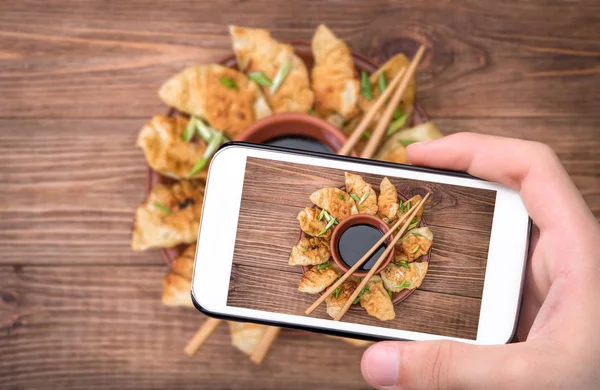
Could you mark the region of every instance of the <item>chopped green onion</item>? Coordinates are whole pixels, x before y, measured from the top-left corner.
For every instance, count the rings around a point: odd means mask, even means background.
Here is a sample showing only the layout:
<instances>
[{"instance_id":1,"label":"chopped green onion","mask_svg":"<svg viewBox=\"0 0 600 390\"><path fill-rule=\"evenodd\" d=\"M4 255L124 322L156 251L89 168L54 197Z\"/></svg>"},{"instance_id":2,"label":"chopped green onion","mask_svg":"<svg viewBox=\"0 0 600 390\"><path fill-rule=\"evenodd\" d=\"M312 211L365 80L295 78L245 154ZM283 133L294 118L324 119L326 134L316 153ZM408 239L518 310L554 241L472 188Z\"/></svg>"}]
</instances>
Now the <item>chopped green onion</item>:
<instances>
[{"instance_id":1,"label":"chopped green onion","mask_svg":"<svg viewBox=\"0 0 600 390\"><path fill-rule=\"evenodd\" d=\"M411 207L411 203L410 202L406 202L406 208L407 206L406 210L407 212L410 211Z\"/></svg>"},{"instance_id":2,"label":"chopped green onion","mask_svg":"<svg viewBox=\"0 0 600 390\"><path fill-rule=\"evenodd\" d=\"M300 248L307 252L308 251L310 250L306 247L302 245L300 245Z\"/></svg>"},{"instance_id":3,"label":"chopped green onion","mask_svg":"<svg viewBox=\"0 0 600 390\"><path fill-rule=\"evenodd\" d=\"M379 75L378 80L378 84L380 93L382 93L386 90L387 86L387 80L386 82L385 72L382 71Z\"/></svg>"},{"instance_id":4,"label":"chopped green onion","mask_svg":"<svg viewBox=\"0 0 600 390\"><path fill-rule=\"evenodd\" d=\"M350 193L351 198L355 200L356 202L360 202L360 198L356 194L352 193L351 195Z\"/></svg>"},{"instance_id":5,"label":"chopped green onion","mask_svg":"<svg viewBox=\"0 0 600 390\"><path fill-rule=\"evenodd\" d=\"M418 141L408 140L399 140L398 142L404 145L405 146L407 146L416 142Z\"/></svg>"},{"instance_id":6,"label":"chopped green onion","mask_svg":"<svg viewBox=\"0 0 600 390\"><path fill-rule=\"evenodd\" d=\"M194 134L196 129L196 118L193 116L191 116L185 129L182 135L182 139L186 142L190 142L193 137Z\"/></svg>"},{"instance_id":7,"label":"chopped green onion","mask_svg":"<svg viewBox=\"0 0 600 390\"><path fill-rule=\"evenodd\" d=\"M338 298L342 288L342 285L338 286L334 291L333 294L336 299Z\"/></svg>"},{"instance_id":8,"label":"chopped green onion","mask_svg":"<svg viewBox=\"0 0 600 390\"><path fill-rule=\"evenodd\" d=\"M204 141L208 143L211 139L215 133L215 130L205 124L202 119L196 118L195 122L196 128L197 131L199 135Z\"/></svg>"},{"instance_id":9,"label":"chopped green onion","mask_svg":"<svg viewBox=\"0 0 600 390\"><path fill-rule=\"evenodd\" d=\"M361 93L367 100L371 100L373 96L372 95L372 88L371 83L369 79L369 75L365 71L361 71Z\"/></svg>"},{"instance_id":10,"label":"chopped green onion","mask_svg":"<svg viewBox=\"0 0 600 390\"><path fill-rule=\"evenodd\" d=\"M359 205L361 205L368 197L370 193L368 190L360 199L359 201Z\"/></svg>"},{"instance_id":11,"label":"chopped green onion","mask_svg":"<svg viewBox=\"0 0 600 390\"><path fill-rule=\"evenodd\" d=\"M271 80L263 73L261 72L250 72L252 73L248 73L248 77L253 80L253 81L259 85L264 86L271 86L272 84Z\"/></svg>"},{"instance_id":12,"label":"chopped green onion","mask_svg":"<svg viewBox=\"0 0 600 390\"><path fill-rule=\"evenodd\" d=\"M411 283L405 280L403 282L396 286L396 288L403 289L403 288L407 288L411 286Z\"/></svg>"},{"instance_id":13,"label":"chopped green onion","mask_svg":"<svg viewBox=\"0 0 600 390\"><path fill-rule=\"evenodd\" d=\"M409 262L403 261L398 261L400 262L396 262L396 266L397 265L404 268L409 269L410 269L410 267L408 263Z\"/></svg>"},{"instance_id":14,"label":"chopped green onion","mask_svg":"<svg viewBox=\"0 0 600 390\"><path fill-rule=\"evenodd\" d=\"M331 218L324 229L317 235L320 236L323 234L331 227L337 222L335 218L331 217L329 218Z\"/></svg>"},{"instance_id":15,"label":"chopped green onion","mask_svg":"<svg viewBox=\"0 0 600 390\"><path fill-rule=\"evenodd\" d=\"M308 110L308 114L312 116L317 116L317 112L312 108Z\"/></svg>"},{"instance_id":16,"label":"chopped green onion","mask_svg":"<svg viewBox=\"0 0 600 390\"><path fill-rule=\"evenodd\" d=\"M389 136L395 133L399 130L404 126L406 122L408 117L404 115L404 116L401 117L393 121L389 126L386 134Z\"/></svg>"},{"instance_id":17,"label":"chopped green onion","mask_svg":"<svg viewBox=\"0 0 600 390\"><path fill-rule=\"evenodd\" d=\"M208 158L203 157L196 161L196 162L192 169L188 174L186 178L190 179L191 178L203 169L208 161Z\"/></svg>"},{"instance_id":18,"label":"chopped green onion","mask_svg":"<svg viewBox=\"0 0 600 390\"><path fill-rule=\"evenodd\" d=\"M407 230L411 230L417 226L418 225L418 221L416 222L414 222L409 225Z\"/></svg>"},{"instance_id":19,"label":"chopped green onion","mask_svg":"<svg viewBox=\"0 0 600 390\"><path fill-rule=\"evenodd\" d=\"M209 142L202 158L197 161L194 166L190 172L187 176L188 179L192 177L202 170L219 146L223 144L226 139L221 132L215 132Z\"/></svg>"},{"instance_id":20,"label":"chopped green onion","mask_svg":"<svg viewBox=\"0 0 600 390\"><path fill-rule=\"evenodd\" d=\"M414 232L412 232L413 235L417 237L422 237L422 235L418 233Z\"/></svg>"},{"instance_id":21,"label":"chopped green onion","mask_svg":"<svg viewBox=\"0 0 600 390\"><path fill-rule=\"evenodd\" d=\"M420 248L420 244L417 244L411 251L412 254L416 253L419 249Z\"/></svg>"},{"instance_id":22,"label":"chopped green onion","mask_svg":"<svg viewBox=\"0 0 600 390\"><path fill-rule=\"evenodd\" d=\"M238 87L235 81L227 77L223 76L219 79L221 84L228 88L237 90L238 88Z\"/></svg>"},{"instance_id":23,"label":"chopped green onion","mask_svg":"<svg viewBox=\"0 0 600 390\"><path fill-rule=\"evenodd\" d=\"M169 209L160 203L158 202L154 202L153 204L155 208L159 209L162 212L167 215L171 215L172 214L170 210L171 209Z\"/></svg>"},{"instance_id":24,"label":"chopped green onion","mask_svg":"<svg viewBox=\"0 0 600 390\"><path fill-rule=\"evenodd\" d=\"M326 213L327 213L325 209L322 209L322 210L319 214L317 218L320 222L324 217Z\"/></svg>"},{"instance_id":25,"label":"chopped green onion","mask_svg":"<svg viewBox=\"0 0 600 390\"><path fill-rule=\"evenodd\" d=\"M360 299L361 296L366 292L371 293L371 292L367 287L363 288L357 297L353 302L353 304L355 304L359 303Z\"/></svg>"},{"instance_id":26,"label":"chopped green onion","mask_svg":"<svg viewBox=\"0 0 600 390\"><path fill-rule=\"evenodd\" d=\"M393 120L401 119L400 118L404 115L402 110L401 109L397 107L394 111L392 116Z\"/></svg>"},{"instance_id":27,"label":"chopped green onion","mask_svg":"<svg viewBox=\"0 0 600 390\"><path fill-rule=\"evenodd\" d=\"M402 200L400 200L399 203L399 211L402 213L404 213L404 204Z\"/></svg>"},{"instance_id":28,"label":"chopped green onion","mask_svg":"<svg viewBox=\"0 0 600 390\"><path fill-rule=\"evenodd\" d=\"M387 291L390 298L391 300L393 296L393 295L392 291Z\"/></svg>"},{"instance_id":29,"label":"chopped green onion","mask_svg":"<svg viewBox=\"0 0 600 390\"><path fill-rule=\"evenodd\" d=\"M366 131L363 133L363 137L367 139L370 139L371 137L371 133L370 131Z\"/></svg>"},{"instance_id":30,"label":"chopped green onion","mask_svg":"<svg viewBox=\"0 0 600 390\"><path fill-rule=\"evenodd\" d=\"M325 263L321 264L320 263L317 267L318 270L324 269L329 267L330 265L330 263L328 262Z\"/></svg>"},{"instance_id":31,"label":"chopped green onion","mask_svg":"<svg viewBox=\"0 0 600 390\"><path fill-rule=\"evenodd\" d=\"M283 82L285 78L289 72L291 67L291 61L287 60L279 69L272 82L271 89L270 87L270 92L271 94L275 94Z\"/></svg>"},{"instance_id":32,"label":"chopped green onion","mask_svg":"<svg viewBox=\"0 0 600 390\"><path fill-rule=\"evenodd\" d=\"M337 194L337 197L342 200L345 200L344 196L341 194Z\"/></svg>"},{"instance_id":33,"label":"chopped green onion","mask_svg":"<svg viewBox=\"0 0 600 390\"><path fill-rule=\"evenodd\" d=\"M331 221L333 217L325 210L324 216L326 221L330 222Z\"/></svg>"}]
</instances>

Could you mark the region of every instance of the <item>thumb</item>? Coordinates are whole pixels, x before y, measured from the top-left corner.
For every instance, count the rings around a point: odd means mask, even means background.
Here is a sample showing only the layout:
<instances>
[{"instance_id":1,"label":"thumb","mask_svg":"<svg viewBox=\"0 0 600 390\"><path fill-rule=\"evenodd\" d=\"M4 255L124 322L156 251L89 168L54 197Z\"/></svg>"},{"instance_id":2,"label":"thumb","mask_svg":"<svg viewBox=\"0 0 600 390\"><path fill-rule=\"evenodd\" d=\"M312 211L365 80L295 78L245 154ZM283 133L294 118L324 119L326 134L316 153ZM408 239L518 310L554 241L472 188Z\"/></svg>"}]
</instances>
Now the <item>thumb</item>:
<instances>
[{"instance_id":1,"label":"thumb","mask_svg":"<svg viewBox=\"0 0 600 390\"><path fill-rule=\"evenodd\" d=\"M369 348L363 355L361 368L364 378L373 386L378 389L491 389L511 386L511 383L521 386L528 381L524 372L536 358L528 354L522 344L487 346L480 346L450 341L430 342L390 342L377 343Z\"/></svg>"}]
</instances>

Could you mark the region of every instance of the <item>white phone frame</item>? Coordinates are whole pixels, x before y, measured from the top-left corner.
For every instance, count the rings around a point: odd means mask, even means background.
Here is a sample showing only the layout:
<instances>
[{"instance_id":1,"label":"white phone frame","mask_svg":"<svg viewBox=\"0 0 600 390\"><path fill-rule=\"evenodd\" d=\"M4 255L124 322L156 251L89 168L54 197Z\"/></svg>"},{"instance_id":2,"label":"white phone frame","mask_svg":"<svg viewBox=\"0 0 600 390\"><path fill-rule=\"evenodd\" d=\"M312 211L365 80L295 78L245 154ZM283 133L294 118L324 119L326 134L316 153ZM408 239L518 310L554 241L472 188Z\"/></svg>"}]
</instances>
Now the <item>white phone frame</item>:
<instances>
[{"instance_id":1,"label":"white phone frame","mask_svg":"<svg viewBox=\"0 0 600 390\"><path fill-rule=\"evenodd\" d=\"M501 185L457 173L429 170L358 159L297 151L274 147L232 143L221 148L214 156L209 169L192 283L192 297L197 308L208 315L240 321L246 321L298 328L343 336L374 339L425 340L449 339L477 344L502 344L511 340L515 329L519 311L522 282L524 275L529 241L530 219L518 193ZM244 308L227 306L227 300L237 227L247 157L252 157L375 174L384 176L427 181L496 191L497 195L490 240L477 336L475 340L337 321L302 315L283 314Z\"/></svg>"}]
</instances>

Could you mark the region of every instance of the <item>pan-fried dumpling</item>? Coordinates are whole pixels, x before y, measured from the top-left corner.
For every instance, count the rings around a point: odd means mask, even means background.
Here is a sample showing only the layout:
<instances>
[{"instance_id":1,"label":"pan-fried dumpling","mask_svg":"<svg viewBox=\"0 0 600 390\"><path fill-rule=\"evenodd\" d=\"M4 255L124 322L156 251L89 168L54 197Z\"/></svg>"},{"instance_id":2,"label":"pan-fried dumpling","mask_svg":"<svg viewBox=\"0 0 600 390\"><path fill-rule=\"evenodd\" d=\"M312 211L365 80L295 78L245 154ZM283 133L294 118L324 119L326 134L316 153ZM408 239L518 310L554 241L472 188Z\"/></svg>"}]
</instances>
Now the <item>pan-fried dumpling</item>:
<instances>
[{"instance_id":1,"label":"pan-fried dumpling","mask_svg":"<svg viewBox=\"0 0 600 390\"><path fill-rule=\"evenodd\" d=\"M346 191L351 195L355 195L359 198L359 202L355 200L359 213L364 213L374 215L378 212L377 198L376 194L371 185L365 182L361 176L345 172L345 179Z\"/></svg>"},{"instance_id":2,"label":"pan-fried dumpling","mask_svg":"<svg viewBox=\"0 0 600 390\"><path fill-rule=\"evenodd\" d=\"M258 72L262 73L272 83L279 70L287 63L289 63L289 70L283 81L274 94L271 93L271 86L267 85L262 86L262 91L273 113L290 112L300 112L305 113L313 106L314 94L310 88L309 75L304 63L295 53L292 45L282 43L272 38L269 31L262 29L254 29L230 26L230 34L232 38L233 48L237 58L238 68L243 72L247 74Z\"/></svg>"},{"instance_id":3,"label":"pan-fried dumpling","mask_svg":"<svg viewBox=\"0 0 600 390\"><path fill-rule=\"evenodd\" d=\"M176 108L180 111L197 116L206 120L215 129L223 131L231 139L235 138L252 123L256 120L271 114L270 108L260 90L259 86L237 70L214 64L193 66L185 69L175 75L164 83L159 92L161 99L168 105Z\"/></svg>"},{"instance_id":4,"label":"pan-fried dumpling","mask_svg":"<svg viewBox=\"0 0 600 390\"><path fill-rule=\"evenodd\" d=\"M300 281L298 289L299 291L313 294L317 294L323 291L331 285L339 277L340 273L336 268L331 266L331 263L325 263L321 265L316 265L312 267L306 272L304 274Z\"/></svg>"},{"instance_id":5,"label":"pan-fried dumpling","mask_svg":"<svg viewBox=\"0 0 600 390\"><path fill-rule=\"evenodd\" d=\"M315 64L312 70L312 85L315 96L315 111L323 118L339 115L344 120L351 118L358 113L357 103L360 89L360 85L355 73L355 68L350 50L346 44L335 36L325 25L319 25L312 40L312 49L315 60Z\"/></svg>"},{"instance_id":6,"label":"pan-fried dumpling","mask_svg":"<svg viewBox=\"0 0 600 390\"><path fill-rule=\"evenodd\" d=\"M403 215L411 212L413 206L415 206L418 202L422 201L422 197L420 195L416 195L404 202L400 201L398 212L398 217L402 217ZM423 214L424 207L421 207L417 212L417 214L412 218L411 224L420 222Z\"/></svg>"},{"instance_id":7,"label":"pan-fried dumpling","mask_svg":"<svg viewBox=\"0 0 600 390\"><path fill-rule=\"evenodd\" d=\"M384 177L381 183L380 188L380 193L378 199L378 214L385 222L389 222L395 219L397 216L399 205L397 191L395 186L391 183L387 177Z\"/></svg>"},{"instance_id":8,"label":"pan-fried dumpling","mask_svg":"<svg viewBox=\"0 0 600 390\"><path fill-rule=\"evenodd\" d=\"M407 262L391 263L382 271L381 276L385 287L388 291L397 292L406 289L414 289L420 286L428 270L428 262L421 261L408 263Z\"/></svg>"},{"instance_id":9,"label":"pan-fried dumpling","mask_svg":"<svg viewBox=\"0 0 600 390\"><path fill-rule=\"evenodd\" d=\"M251 355L258 343L262 338L268 326L249 323L245 323L228 321L232 345L234 346L247 355Z\"/></svg>"},{"instance_id":10,"label":"pan-fried dumpling","mask_svg":"<svg viewBox=\"0 0 600 390\"><path fill-rule=\"evenodd\" d=\"M408 162L406 155L406 145L417 142L422 142L440 138L443 136L441 132L436 127L433 122L429 121L418 125L408 129L401 130L387 139L374 158L378 160L400 163L407 164Z\"/></svg>"},{"instance_id":11,"label":"pan-fried dumpling","mask_svg":"<svg viewBox=\"0 0 600 390\"><path fill-rule=\"evenodd\" d=\"M317 191L316 191L310 195L310 199L317 207L324 209L332 216L340 222L350 216L358 213L358 210L354 201L348 193L337 188L323 188Z\"/></svg>"},{"instance_id":12,"label":"pan-fried dumpling","mask_svg":"<svg viewBox=\"0 0 600 390\"><path fill-rule=\"evenodd\" d=\"M321 211L320 209L312 207L306 207L298 214L297 218L300 224L301 230L307 234L314 237L318 237L329 240L332 233L332 229L325 230L328 222L324 219L319 220L318 217Z\"/></svg>"},{"instance_id":13,"label":"pan-fried dumpling","mask_svg":"<svg viewBox=\"0 0 600 390\"><path fill-rule=\"evenodd\" d=\"M427 253L431 247L433 239L433 235L431 231L428 227L423 227L421 228L416 228L409 231L401 238L398 244L396 244L396 252L399 252L395 257L397 261L404 261L411 262L419 258Z\"/></svg>"},{"instance_id":14,"label":"pan-fried dumpling","mask_svg":"<svg viewBox=\"0 0 600 390\"><path fill-rule=\"evenodd\" d=\"M206 144L201 140L197 142L186 142L182 137L189 120L179 116L174 118L157 115L144 125L137 139L137 144L143 151L148 164L156 171L165 176L177 179L185 178L192 170L196 162L203 157L204 152L206 148ZM195 174L194 178L206 178L207 174L207 168Z\"/></svg>"},{"instance_id":15,"label":"pan-fried dumpling","mask_svg":"<svg viewBox=\"0 0 600 390\"><path fill-rule=\"evenodd\" d=\"M146 200L138 206L135 217L132 235L132 250L139 251L155 247L172 247L184 243L191 243L197 240L204 190L204 185L196 182L182 181L172 185L158 184L154 187Z\"/></svg>"},{"instance_id":16,"label":"pan-fried dumpling","mask_svg":"<svg viewBox=\"0 0 600 390\"><path fill-rule=\"evenodd\" d=\"M195 243L188 246L182 254L175 258L171 264L171 271L189 280L191 280L193 276L193 269L195 258L196 247L196 243Z\"/></svg>"},{"instance_id":17,"label":"pan-fried dumpling","mask_svg":"<svg viewBox=\"0 0 600 390\"><path fill-rule=\"evenodd\" d=\"M330 317L335 318L340 311L346 303L357 287L358 283L352 280L346 280L337 288L335 292L328 296L326 299L327 312Z\"/></svg>"},{"instance_id":18,"label":"pan-fried dumpling","mask_svg":"<svg viewBox=\"0 0 600 390\"><path fill-rule=\"evenodd\" d=\"M366 310L368 314L382 321L393 320L395 317L395 313L393 303L388 293L384 288L381 277L374 275L368 282L364 291L360 298L360 305Z\"/></svg>"},{"instance_id":19,"label":"pan-fried dumpling","mask_svg":"<svg viewBox=\"0 0 600 390\"><path fill-rule=\"evenodd\" d=\"M289 265L298 265L303 266L323 264L328 261L331 255L330 253L329 244L326 240L316 237L303 237L292 249L288 262Z\"/></svg>"},{"instance_id":20,"label":"pan-fried dumpling","mask_svg":"<svg viewBox=\"0 0 600 390\"><path fill-rule=\"evenodd\" d=\"M162 303L167 306L181 306L194 308L191 298L191 279L187 279L184 277L173 272L172 272L165 276L163 280Z\"/></svg>"}]
</instances>

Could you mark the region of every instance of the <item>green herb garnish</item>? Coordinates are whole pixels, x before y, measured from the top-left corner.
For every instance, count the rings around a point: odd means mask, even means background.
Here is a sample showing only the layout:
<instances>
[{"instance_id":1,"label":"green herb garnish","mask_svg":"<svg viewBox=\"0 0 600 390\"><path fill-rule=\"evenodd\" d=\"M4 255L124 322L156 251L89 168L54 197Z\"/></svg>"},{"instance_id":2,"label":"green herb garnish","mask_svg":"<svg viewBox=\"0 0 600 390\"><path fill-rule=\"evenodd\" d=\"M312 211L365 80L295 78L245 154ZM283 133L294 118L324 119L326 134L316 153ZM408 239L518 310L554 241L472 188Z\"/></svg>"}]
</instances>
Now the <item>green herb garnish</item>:
<instances>
[{"instance_id":1,"label":"green herb garnish","mask_svg":"<svg viewBox=\"0 0 600 390\"><path fill-rule=\"evenodd\" d=\"M395 263L397 265L404 268L409 269L410 269L410 267L408 263L409 262L403 261L399 261Z\"/></svg>"},{"instance_id":2,"label":"green herb garnish","mask_svg":"<svg viewBox=\"0 0 600 390\"><path fill-rule=\"evenodd\" d=\"M300 245L300 248L306 252L310 250L306 247L302 245Z\"/></svg>"},{"instance_id":3,"label":"green herb garnish","mask_svg":"<svg viewBox=\"0 0 600 390\"><path fill-rule=\"evenodd\" d=\"M271 94L275 94L283 82L290 70L291 66L291 61L287 60L279 69L272 82L271 89L270 87L270 92Z\"/></svg>"},{"instance_id":4,"label":"green herb garnish","mask_svg":"<svg viewBox=\"0 0 600 390\"><path fill-rule=\"evenodd\" d=\"M404 126L406 122L408 117L407 116L403 116L393 121L389 126L386 134L389 136L395 133L399 130Z\"/></svg>"},{"instance_id":5,"label":"green herb garnish","mask_svg":"<svg viewBox=\"0 0 600 390\"><path fill-rule=\"evenodd\" d=\"M372 100L372 88L371 83L369 79L369 75L365 71L361 71L361 94L368 100Z\"/></svg>"},{"instance_id":6,"label":"green herb garnish","mask_svg":"<svg viewBox=\"0 0 600 390\"><path fill-rule=\"evenodd\" d=\"M406 202L406 210L407 212L411 210L411 204L410 202Z\"/></svg>"},{"instance_id":7,"label":"green herb garnish","mask_svg":"<svg viewBox=\"0 0 600 390\"><path fill-rule=\"evenodd\" d=\"M387 87L387 80L386 82L385 72L382 71L379 75L378 80L379 91L383 94Z\"/></svg>"},{"instance_id":8,"label":"green herb garnish","mask_svg":"<svg viewBox=\"0 0 600 390\"><path fill-rule=\"evenodd\" d=\"M401 109L397 107L394 111L392 116L393 120L401 119L400 118L404 115L402 110Z\"/></svg>"},{"instance_id":9,"label":"green herb garnish","mask_svg":"<svg viewBox=\"0 0 600 390\"><path fill-rule=\"evenodd\" d=\"M333 294L336 299L338 298L342 288L342 285L338 286L334 291Z\"/></svg>"},{"instance_id":10,"label":"green herb garnish","mask_svg":"<svg viewBox=\"0 0 600 390\"><path fill-rule=\"evenodd\" d=\"M337 197L342 200L345 200L345 197L341 194L337 194Z\"/></svg>"},{"instance_id":11,"label":"green herb garnish","mask_svg":"<svg viewBox=\"0 0 600 390\"><path fill-rule=\"evenodd\" d=\"M411 286L411 283L405 280L403 282L396 286L396 288L403 289L403 288L407 288Z\"/></svg>"},{"instance_id":12,"label":"green herb garnish","mask_svg":"<svg viewBox=\"0 0 600 390\"><path fill-rule=\"evenodd\" d=\"M203 157L196 161L196 162L192 169L188 174L186 178L190 179L191 178L203 169L208 161L208 158Z\"/></svg>"},{"instance_id":13,"label":"green herb garnish","mask_svg":"<svg viewBox=\"0 0 600 390\"><path fill-rule=\"evenodd\" d=\"M191 116L185 129L183 133L182 134L182 139L186 142L190 142L194 135L196 128L196 118L193 116Z\"/></svg>"},{"instance_id":14,"label":"green herb garnish","mask_svg":"<svg viewBox=\"0 0 600 390\"><path fill-rule=\"evenodd\" d=\"M360 198L356 194L352 193L351 195L350 193L351 198L355 200L356 202L360 202Z\"/></svg>"},{"instance_id":15,"label":"green herb garnish","mask_svg":"<svg viewBox=\"0 0 600 390\"><path fill-rule=\"evenodd\" d=\"M169 208L165 207L165 206L158 202L154 202L153 204L155 208L159 209L162 212L167 215L171 215L172 214Z\"/></svg>"},{"instance_id":16,"label":"green herb garnish","mask_svg":"<svg viewBox=\"0 0 600 390\"><path fill-rule=\"evenodd\" d=\"M417 244L411 251L412 254L416 253L419 249L420 248L420 244Z\"/></svg>"},{"instance_id":17,"label":"green herb garnish","mask_svg":"<svg viewBox=\"0 0 600 390\"><path fill-rule=\"evenodd\" d=\"M365 292L370 293L372 292L366 287L364 288L363 288L357 297L353 302L353 304L355 304L359 303L360 299L360 298Z\"/></svg>"},{"instance_id":18,"label":"green herb garnish","mask_svg":"<svg viewBox=\"0 0 600 390\"><path fill-rule=\"evenodd\" d=\"M237 90L238 88L238 87L235 81L227 77L223 76L219 79L221 84L228 88Z\"/></svg>"},{"instance_id":19,"label":"green herb garnish","mask_svg":"<svg viewBox=\"0 0 600 390\"><path fill-rule=\"evenodd\" d=\"M321 236L323 234L331 227L338 222L337 221L335 218L334 218L330 216L329 219L330 217L329 221L326 226L318 235L319 236ZM327 215L326 213L326 219L327 217L328 213Z\"/></svg>"},{"instance_id":20,"label":"green herb garnish","mask_svg":"<svg viewBox=\"0 0 600 390\"><path fill-rule=\"evenodd\" d=\"M387 291L390 298L391 300L393 296L393 293L390 291Z\"/></svg>"},{"instance_id":21,"label":"green herb garnish","mask_svg":"<svg viewBox=\"0 0 600 390\"><path fill-rule=\"evenodd\" d=\"M407 230L411 230L417 226L418 225L418 221L416 222L414 222L409 225Z\"/></svg>"},{"instance_id":22,"label":"green herb garnish","mask_svg":"<svg viewBox=\"0 0 600 390\"><path fill-rule=\"evenodd\" d=\"M198 133L198 134L204 141L208 143L216 132L217 131L213 129L205 124L202 119L196 118L195 123L196 129Z\"/></svg>"},{"instance_id":23,"label":"green herb garnish","mask_svg":"<svg viewBox=\"0 0 600 390\"><path fill-rule=\"evenodd\" d=\"M248 73L248 77L253 80L253 81L259 85L264 86L271 86L272 84L271 80L264 74L264 73L256 71L258 72L254 72Z\"/></svg>"},{"instance_id":24,"label":"green herb garnish","mask_svg":"<svg viewBox=\"0 0 600 390\"><path fill-rule=\"evenodd\" d=\"M317 112L312 108L310 109L309 109L307 113L312 116L317 116Z\"/></svg>"},{"instance_id":25,"label":"green herb garnish","mask_svg":"<svg viewBox=\"0 0 600 390\"><path fill-rule=\"evenodd\" d=\"M369 191L366 191L360 199L359 201L359 205L361 205L368 197L370 193Z\"/></svg>"},{"instance_id":26,"label":"green herb garnish","mask_svg":"<svg viewBox=\"0 0 600 390\"><path fill-rule=\"evenodd\" d=\"M408 140L399 140L398 142L404 145L405 146L407 146L416 142L418 141Z\"/></svg>"},{"instance_id":27,"label":"green herb garnish","mask_svg":"<svg viewBox=\"0 0 600 390\"><path fill-rule=\"evenodd\" d=\"M400 200L399 203L399 211L402 213L404 213L404 204L402 200Z\"/></svg>"},{"instance_id":28,"label":"green herb garnish","mask_svg":"<svg viewBox=\"0 0 600 390\"><path fill-rule=\"evenodd\" d=\"M209 142L202 158L197 161L192 169L185 178L191 178L203 169L214 153L223 143L227 141L223 134L215 131L211 138Z\"/></svg>"},{"instance_id":29,"label":"green herb garnish","mask_svg":"<svg viewBox=\"0 0 600 390\"><path fill-rule=\"evenodd\" d=\"M412 232L413 235L417 237L422 237L422 235L418 233L414 232Z\"/></svg>"},{"instance_id":30,"label":"green herb garnish","mask_svg":"<svg viewBox=\"0 0 600 390\"><path fill-rule=\"evenodd\" d=\"M318 270L324 269L329 267L330 265L330 263L328 262L325 263L321 264L320 263L317 267Z\"/></svg>"},{"instance_id":31,"label":"green herb garnish","mask_svg":"<svg viewBox=\"0 0 600 390\"><path fill-rule=\"evenodd\" d=\"M325 209L322 209L322 210L319 214L317 218L320 222L324 217L326 213L327 213Z\"/></svg>"},{"instance_id":32,"label":"green herb garnish","mask_svg":"<svg viewBox=\"0 0 600 390\"><path fill-rule=\"evenodd\" d=\"M363 133L363 137L367 139L367 140L371 138L371 133L370 131L366 131Z\"/></svg>"}]
</instances>

